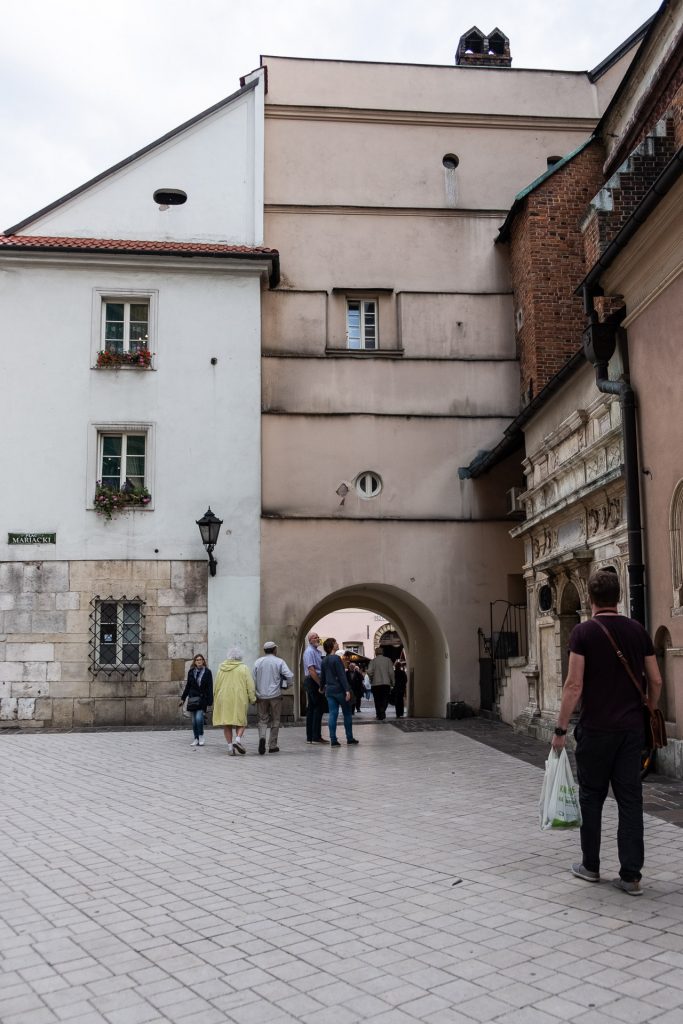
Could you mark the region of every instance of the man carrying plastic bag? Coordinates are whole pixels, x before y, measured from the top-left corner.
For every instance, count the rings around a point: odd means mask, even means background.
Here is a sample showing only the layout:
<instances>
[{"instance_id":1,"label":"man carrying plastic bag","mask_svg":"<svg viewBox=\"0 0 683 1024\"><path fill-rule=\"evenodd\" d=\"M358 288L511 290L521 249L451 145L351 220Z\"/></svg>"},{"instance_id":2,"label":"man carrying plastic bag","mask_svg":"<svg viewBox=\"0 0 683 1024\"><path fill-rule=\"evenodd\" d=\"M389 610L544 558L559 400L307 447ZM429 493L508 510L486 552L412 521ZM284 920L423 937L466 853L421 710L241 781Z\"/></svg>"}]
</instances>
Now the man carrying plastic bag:
<instances>
[{"instance_id":1,"label":"man carrying plastic bag","mask_svg":"<svg viewBox=\"0 0 683 1024\"><path fill-rule=\"evenodd\" d=\"M601 821L604 803L611 785L618 809L617 842L620 870L612 884L627 895L641 895L641 871L644 860L642 786L640 764L644 736L642 700L645 693L651 708L656 708L661 691L662 683L651 639L639 623L619 614L620 586L616 571L596 570L587 581L593 619L575 626L569 638L569 662L553 742L553 750L563 751L570 717L580 700L581 712L576 730L576 759L582 816L581 835L582 860L571 865L572 874L585 882L598 883L600 879ZM632 675L642 680L642 687L635 685L621 662L628 663Z\"/></svg>"},{"instance_id":2,"label":"man carrying plastic bag","mask_svg":"<svg viewBox=\"0 0 683 1024\"><path fill-rule=\"evenodd\" d=\"M581 814L578 796L578 789L574 781L566 750L562 749L558 755L552 748L545 765L545 772L539 806L540 825L542 830L575 828L581 826Z\"/></svg>"}]
</instances>

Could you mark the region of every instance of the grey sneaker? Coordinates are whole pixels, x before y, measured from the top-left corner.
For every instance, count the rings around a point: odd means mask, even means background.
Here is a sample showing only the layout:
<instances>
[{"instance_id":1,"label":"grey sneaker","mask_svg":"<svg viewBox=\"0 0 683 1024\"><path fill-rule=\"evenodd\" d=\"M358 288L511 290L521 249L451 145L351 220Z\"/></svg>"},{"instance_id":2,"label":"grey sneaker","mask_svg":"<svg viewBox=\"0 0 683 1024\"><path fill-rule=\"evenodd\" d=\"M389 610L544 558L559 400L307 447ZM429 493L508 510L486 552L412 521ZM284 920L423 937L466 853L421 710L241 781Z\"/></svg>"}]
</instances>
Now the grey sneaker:
<instances>
[{"instance_id":1,"label":"grey sneaker","mask_svg":"<svg viewBox=\"0 0 683 1024\"><path fill-rule=\"evenodd\" d=\"M576 877L586 881L596 883L600 881L600 877L599 872L595 872L588 869L581 863L573 863L571 867L572 874Z\"/></svg>"},{"instance_id":2,"label":"grey sneaker","mask_svg":"<svg viewBox=\"0 0 683 1024\"><path fill-rule=\"evenodd\" d=\"M642 895L642 891L639 881L626 881L619 877L612 880L612 886L630 895L635 896Z\"/></svg>"}]
</instances>

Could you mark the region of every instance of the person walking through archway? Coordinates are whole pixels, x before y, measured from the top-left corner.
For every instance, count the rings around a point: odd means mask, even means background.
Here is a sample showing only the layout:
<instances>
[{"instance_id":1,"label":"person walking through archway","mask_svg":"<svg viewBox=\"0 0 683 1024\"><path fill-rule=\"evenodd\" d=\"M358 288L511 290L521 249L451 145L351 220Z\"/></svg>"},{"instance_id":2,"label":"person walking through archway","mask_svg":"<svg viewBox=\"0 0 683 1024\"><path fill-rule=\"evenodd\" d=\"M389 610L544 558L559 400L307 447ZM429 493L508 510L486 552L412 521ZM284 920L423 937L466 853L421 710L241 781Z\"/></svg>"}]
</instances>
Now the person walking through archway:
<instances>
[{"instance_id":1,"label":"person walking through archway","mask_svg":"<svg viewBox=\"0 0 683 1024\"><path fill-rule=\"evenodd\" d=\"M386 711L394 678L394 670L392 660L384 655L383 650L378 649L375 658L370 664L368 669L375 706L377 719L381 721L386 719Z\"/></svg>"},{"instance_id":2,"label":"person walking through archway","mask_svg":"<svg viewBox=\"0 0 683 1024\"><path fill-rule=\"evenodd\" d=\"M405 661L398 659L394 666L393 700L396 714L396 718L403 718L405 711L405 699L407 683L407 677Z\"/></svg>"},{"instance_id":3,"label":"person walking through archway","mask_svg":"<svg viewBox=\"0 0 683 1024\"><path fill-rule=\"evenodd\" d=\"M342 710L345 732L348 745L357 745L358 741L353 737L352 724L352 705L353 695L341 659L335 652L340 648L335 638L327 638L323 645L326 656L322 659L321 668L321 680L324 687L329 709L328 725L330 736L330 743L333 748L341 745L337 739L336 733L339 710Z\"/></svg>"}]
</instances>

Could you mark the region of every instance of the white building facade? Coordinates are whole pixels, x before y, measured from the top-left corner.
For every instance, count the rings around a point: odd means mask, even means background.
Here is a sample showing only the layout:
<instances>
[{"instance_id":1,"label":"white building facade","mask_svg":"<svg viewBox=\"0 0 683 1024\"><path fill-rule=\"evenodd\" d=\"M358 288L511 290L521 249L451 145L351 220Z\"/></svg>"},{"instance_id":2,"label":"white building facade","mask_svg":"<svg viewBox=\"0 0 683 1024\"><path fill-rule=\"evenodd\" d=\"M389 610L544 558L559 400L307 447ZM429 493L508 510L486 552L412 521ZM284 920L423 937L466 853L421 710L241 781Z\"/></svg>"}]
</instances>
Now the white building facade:
<instances>
[{"instance_id":1,"label":"white building facade","mask_svg":"<svg viewBox=\"0 0 683 1024\"><path fill-rule=\"evenodd\" d=\"M0 517L0 726L51 727L172 724L178 717L178 696L192 655L201 651L215 667L233 642L242 646L248 659L258 652L260 607L260 378L261 290L278 279L278 254L263 247L263 76L259 71L234 95L0 237L1 374L9 386L0 412L2 435L1 475L5 483ZM210 506L223 522L216 550L217 572L211 577L196 522Z\"/></svg>"}]
</instances>

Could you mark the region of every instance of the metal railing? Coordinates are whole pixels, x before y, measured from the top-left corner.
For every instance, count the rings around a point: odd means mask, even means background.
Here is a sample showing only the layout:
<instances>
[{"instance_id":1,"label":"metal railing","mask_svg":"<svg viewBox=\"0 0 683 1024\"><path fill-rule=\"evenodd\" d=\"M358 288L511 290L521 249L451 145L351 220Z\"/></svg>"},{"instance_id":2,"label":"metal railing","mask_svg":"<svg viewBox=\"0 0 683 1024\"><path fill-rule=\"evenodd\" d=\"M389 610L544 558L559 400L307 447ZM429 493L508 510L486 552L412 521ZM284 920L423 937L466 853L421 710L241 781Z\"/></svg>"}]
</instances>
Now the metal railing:
<instances>
[{"instance_id":1,"label":"metal railing","mask_svg":"<svg viewBox=\"0 0 683 1024\"><path fill-rule=\"evenodd\" d=\"M526 604L516 604L500 599L490 603L490 618L488 635L479 627L478 632L480 671L480 705L482 710L493 711L500 695L500 689L508 659L516 657L526 657L528 653L527 624L527 611Z\"/></svg>"}]
</instances>

